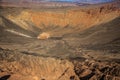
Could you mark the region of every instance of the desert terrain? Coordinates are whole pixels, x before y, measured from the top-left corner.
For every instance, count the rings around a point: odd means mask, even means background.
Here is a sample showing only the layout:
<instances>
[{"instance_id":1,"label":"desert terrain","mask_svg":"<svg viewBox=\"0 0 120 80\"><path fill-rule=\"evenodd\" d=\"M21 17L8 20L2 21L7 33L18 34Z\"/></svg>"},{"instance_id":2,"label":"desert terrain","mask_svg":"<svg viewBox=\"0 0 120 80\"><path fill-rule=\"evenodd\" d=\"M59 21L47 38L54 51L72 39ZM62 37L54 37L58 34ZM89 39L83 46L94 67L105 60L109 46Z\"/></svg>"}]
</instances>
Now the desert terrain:
<instances>
[{"instance_id":1,"label":"desert terrain","mask_svg":"<svg viewBox=\"0 0 120 80\"><path fill-rule=\"evenodd\" d=\"M28 6L22 6L29 3L19 4L20 5L14 4L10 4L1 2L0 9L0 80L120 80L120 1L118 0L109 3L93 4L86 4L82 5L70 3L60 3L56 6L54 2L51 3L52 7L47 6L42 4L42 5L29 4ZM35 7L31 7L31 5L34 6Z\"/></svg>"}]
</instances>

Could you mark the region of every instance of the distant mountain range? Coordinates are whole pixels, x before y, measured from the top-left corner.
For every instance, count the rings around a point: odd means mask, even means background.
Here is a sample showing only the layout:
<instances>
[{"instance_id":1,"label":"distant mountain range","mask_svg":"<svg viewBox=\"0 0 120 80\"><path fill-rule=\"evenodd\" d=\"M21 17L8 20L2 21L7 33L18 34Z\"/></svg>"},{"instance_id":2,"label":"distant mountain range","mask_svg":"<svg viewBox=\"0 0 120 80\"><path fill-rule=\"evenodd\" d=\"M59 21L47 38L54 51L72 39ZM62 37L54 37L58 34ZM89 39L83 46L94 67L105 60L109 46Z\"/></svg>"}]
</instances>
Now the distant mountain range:
<instances>
[{"instance_id":1,"label":"distant mountain range","mask_svg":"<svg viewBox=\"0 0 120 80\"><path fill-rule=\"evenodd\" d=\"M30 8L37 7L45 7L49 8L58 7L73 7L87 5L96 4L100 3L104 3L109 2L116 1L118 0L0 0L0 6L7 6L11 7L9 6L16 7L32 7Z\"/></svg>"},{"instance_id":2,"label":"distant mountain range","mask_svg":"<svg viewBox=\"0 0 120 80\"><path fill-rule=\"evenodd\" d=\"M112 0L0 0L0 2L13 2L11 3L18 2L70 2L83 3L88 3L92 4L96 3L100 3L114 1Z\"/></svg>"}]
</instances>

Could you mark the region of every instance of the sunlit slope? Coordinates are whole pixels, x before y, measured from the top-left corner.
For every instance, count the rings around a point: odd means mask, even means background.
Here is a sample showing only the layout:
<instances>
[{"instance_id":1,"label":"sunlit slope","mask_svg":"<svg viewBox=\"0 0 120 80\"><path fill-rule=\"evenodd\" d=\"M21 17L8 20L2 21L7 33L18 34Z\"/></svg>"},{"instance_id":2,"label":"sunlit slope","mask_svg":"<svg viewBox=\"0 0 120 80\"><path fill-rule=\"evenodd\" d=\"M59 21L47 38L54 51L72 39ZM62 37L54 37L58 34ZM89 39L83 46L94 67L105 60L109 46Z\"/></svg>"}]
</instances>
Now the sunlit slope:
<instances>
[{"instance_id":1,"label":"sunlit slope","mask_svg":"<svg viewBox=\"0 0 120 80\"><path fill-rule=\"evenodd\" d=\"M0 16L1 21L1 25L0 26L2 27L0 27L3 32L9 32L19 34L19 33L33 36L37 36L37 32L40 30L38 28L33 26L29 24L26 24L30 27L35 29L31 30L27 30L23 28L19 25L16 23L15 23L8 19L2 16Z\"/></svg>"},{"instance_id":2,"label":"sunlit slope","mask_svg":"<svg viewBox=\"0 0 120 80\"><path fill-rule=\"evenodd\" d=\"M116 11L108 11L106 10L105 14L104 12L102 13L99 12L99 7L98 9L85 11L83 9L83 11L80 9L64 10L62 11L58 9L59 10L55 9L57 10L45 10L41 11L43 10L38 11L34 10L24 10L18 15L14 16L10 14L7 15L7 18L14 22L15 22L20 25L21 23L21 27L23 24L25 29L26 28L28 27L24 21L26 21L30 22L30 21L36 25L36 26L40 28L49 27L50 25L64 27L67 25L69 25L73 27L84 27L82 26L86 27L98 24L104 22L106 22L114 18L120 14Z\"/></svg>"}]
</instances>

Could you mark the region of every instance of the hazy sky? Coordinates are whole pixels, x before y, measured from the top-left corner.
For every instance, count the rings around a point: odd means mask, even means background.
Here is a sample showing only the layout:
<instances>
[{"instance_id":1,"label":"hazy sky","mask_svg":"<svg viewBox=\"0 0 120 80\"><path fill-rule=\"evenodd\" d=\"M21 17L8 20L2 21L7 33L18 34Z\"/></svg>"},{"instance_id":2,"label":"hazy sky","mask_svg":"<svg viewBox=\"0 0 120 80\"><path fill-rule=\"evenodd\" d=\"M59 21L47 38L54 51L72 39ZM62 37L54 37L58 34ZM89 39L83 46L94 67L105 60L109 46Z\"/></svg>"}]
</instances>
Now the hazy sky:
<instances>
[{"instance_id":1,"label":"hazy sky","mask_svg":"<svg viewBox=\"0 0 120 80\"><path fill-rule=\"evenodd\" d=\"M91 2L89 3L95 3L104 2L108 2L113 0L46 0L49 1L62 1L75 2L89 2L87 3Z\"/></svg>"},{"instance_id":2,"label":"hazy sky","mask_svg":"<svg viewBox=\"0 0 120 80\"><path fill-rule=\"evenodd\" d=\"M95 3L108 2L113 0L0 0L3 1L10 2L14 2L27 1L31 1L29 2L34 1L61 1L74 2L80 2L87 3L85 2L90 3Z\"/></svg>"}]
</instances>

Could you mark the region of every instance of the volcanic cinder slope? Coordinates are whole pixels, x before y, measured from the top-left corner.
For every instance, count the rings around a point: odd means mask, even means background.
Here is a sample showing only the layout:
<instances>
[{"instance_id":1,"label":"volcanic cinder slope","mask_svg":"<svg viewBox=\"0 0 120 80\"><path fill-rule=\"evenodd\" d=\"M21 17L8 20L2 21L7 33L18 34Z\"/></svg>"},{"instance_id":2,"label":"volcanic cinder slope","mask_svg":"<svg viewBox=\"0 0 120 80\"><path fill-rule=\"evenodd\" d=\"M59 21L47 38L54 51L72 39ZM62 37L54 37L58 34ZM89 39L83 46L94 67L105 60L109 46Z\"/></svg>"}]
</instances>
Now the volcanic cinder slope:
<instances>
[{"instance_id":1,"label":"volcanic cinder slope","mask_svg":"<svg viewBox=\"0 0 120 80\"><path fill-rule=\"evenodd\" d=\"M6 7L5 5L0 7L0 80L111 80L120 80L120 7L119 2L114 2L102 4L94 5L77 6L71 7L62 6L58 7L43 7L39 6L35 7L21 7L17 6L11 7L11 5Z\"/></svg>"}]
</instances>

